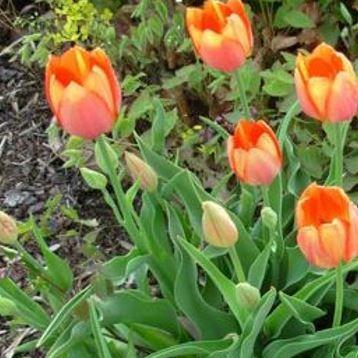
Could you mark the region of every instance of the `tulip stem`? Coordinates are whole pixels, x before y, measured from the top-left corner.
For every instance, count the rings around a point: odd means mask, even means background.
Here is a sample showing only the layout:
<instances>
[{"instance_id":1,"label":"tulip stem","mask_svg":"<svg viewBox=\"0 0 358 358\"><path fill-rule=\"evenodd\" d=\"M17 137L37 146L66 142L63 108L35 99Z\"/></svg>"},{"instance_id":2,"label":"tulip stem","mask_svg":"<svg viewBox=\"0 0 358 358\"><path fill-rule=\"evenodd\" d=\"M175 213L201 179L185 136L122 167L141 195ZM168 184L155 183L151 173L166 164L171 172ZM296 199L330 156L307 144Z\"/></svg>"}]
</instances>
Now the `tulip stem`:
<instances>
[{"instance_id":1,"label":"tulip stem","mask_svg":"<svg viewBox=\"0 0 358 358\"><path fill-rule=\"evenodd\" d=\"M339 264L336 269L336 292L335 309L333 321L333 327L337 327L340 326L341 322L343 307L343 299L344 295L343 286L343 280L342 263L339 263Z\"/></svg>"},{"instance_id":2,"label":"tulip stem","mask_svg":"<svg viewBox=\"0 0 358 358\"><path fill-rule=\"evenodd\" d=\"M334 161L335 159L335 185L342 186L343 184L343 165L344 149L348 127L346 123L340 123L336 124L331 124L337 127L335 129L334 131L335 135L334 141L335 139L335 151L336 149Z\"/></svg>"},{"instance_id":3,"label":"tulip stem","mask_svg":"<svg viewBox=\"0 0 358 358\"><path fill-rule=\"evenodd\" d=\"M246 280L244 272L239 258L236 250L235 246L231 246L229 249L229 255L233 264L236 276L239 282L245 282Z\"/></svg>"},{"instance_id":4,"label":"tulip stem","mask_svg":"<svg viewBox=\"0 0 358 358\"><path fill-rule=\"evenodd\" d=\"M242 77L242 72L240 69L235 72L236 78L237 83L239 91L241 104L243 109L244 115L246 119L250 119L251 117L250 110L248 104L244 83Z\"/></svg>"}]
</instances>

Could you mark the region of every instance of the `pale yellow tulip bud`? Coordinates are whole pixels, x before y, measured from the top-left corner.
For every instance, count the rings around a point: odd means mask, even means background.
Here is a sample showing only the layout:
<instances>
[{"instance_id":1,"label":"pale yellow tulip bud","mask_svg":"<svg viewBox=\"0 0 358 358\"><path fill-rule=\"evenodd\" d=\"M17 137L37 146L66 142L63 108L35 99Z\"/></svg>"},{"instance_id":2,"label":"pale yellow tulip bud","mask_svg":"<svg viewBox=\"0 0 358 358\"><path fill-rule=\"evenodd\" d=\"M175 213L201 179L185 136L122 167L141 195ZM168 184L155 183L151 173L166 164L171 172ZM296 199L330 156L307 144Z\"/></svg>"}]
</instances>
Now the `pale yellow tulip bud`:
<instances>
[{"instance_id":1,"label":"pale yellow tulip bud","mask_svg":"<svg viewBox=\"0 0 358 358\"><path fill-rule=\"evenodd\" d=\"M255 309L258 305L260 301L261 298L260 291L255 287L246 282L243 282L236 285L236 296L240 304L241 305L246 308L251 310Z\"/></svg>"},{"instance_id":2,"label":"pale yellow tulip bud","mask_svg":"<svg viewBox=\"0 0 358 358\"><path fill-rule=\"evenodd\" d=\"M17 225L15 220L4 212L0 211L0 243L4 244L11 245L15 243L18 237L18 230Z\"/></svg>"},{"instance_id":3,"label":"pale yellow tulip bud","mask_svg":"<svg viewBox=\"0 0 358 358\"><path fill-rule=\"evenodd\" d=\"M140 185L143 190L147 190L151 192L156 190L158 185L158 179L157 175L151 166L150 166L140 158L134 154L129 152L125 152L125 160L130 174L134 180L139 180Z\"/></svg>"},{"instance_id":4,"label":"pale yellow tulip bud","mask_svg":"<svg viewBox=\"0 0 358 358\"><path fill-rule=\"evenodd\" d=\"M210 244L217 247L221 247L226 248L230 247L234 245L238 239L239 234L236 226L227 212L224 208L214 202L210 201L205 201L202 205L203 210L202 223L203 231L205 240Z\"/></svg>"}]
</instances>

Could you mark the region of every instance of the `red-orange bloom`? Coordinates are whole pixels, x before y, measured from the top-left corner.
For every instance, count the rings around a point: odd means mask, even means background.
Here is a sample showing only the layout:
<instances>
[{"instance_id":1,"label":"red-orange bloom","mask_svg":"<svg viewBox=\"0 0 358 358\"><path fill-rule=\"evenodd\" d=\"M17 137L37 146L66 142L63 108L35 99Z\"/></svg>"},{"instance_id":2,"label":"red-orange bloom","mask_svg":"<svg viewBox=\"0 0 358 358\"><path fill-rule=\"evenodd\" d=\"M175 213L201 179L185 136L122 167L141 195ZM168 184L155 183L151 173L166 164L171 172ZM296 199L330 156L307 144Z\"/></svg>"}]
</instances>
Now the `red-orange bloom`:
<instances>
[{"instance_id":1,"label":"red-orange bloom","mask_svg":"<svg viewBox=\"0 0 358 358\"><path fill-rule=\"evenodd\" d=\"M350 201L348 197L342 189L338 187L324 187L313 183L304 191L299 200L296 209L296 218L298 229L297 241L299 247L308 261L315 266L322 268L334 268L342 261L347 262L355 258L358 254L358 208Z\"/></svg>"},{"instance_id":2,"label":"red-orange bloom","mask_svg":"<svg viewBox=\"0 0 358 358\"><path fill-rule=\"evenodd\" d=\"M277 137L270 127L262 120L256 121L240 120L237 125L233 136L229 137L227 149L230 166L240 180L251 185L269 185L275 178L281 169L283 161L283 155Z\"/></svg>"},{"instance_id":3,"label":"red-orange bloom","mask_svg":"<svg viewBox=\"0 0 358 358\"><path fill-rule=\"evenodd\" d=\"M46 68L46 76L45 83L47 100L53 112L57 122L68 133L88 139L93 139L104 133L111 131L118 116L121 102L121 90L110 61L104 51L98 48L92 51L88 51L76 45L60 56L50 56Z\"/></svg>"},{"instance_id":4,"label":"red-orange bloom","mask_svg":"<svg viewBox=\"0 0 358 358\"><path fill-rule=\"evenodd\" d=\"M247 15L244 6L240 0L229 0L226 4L215 0L207 0L202 8L193 8L189 7L186 12L186 19L187 27L197 53L205 63L212 67L222 71L230 72L234 71L244 63L246 58L251 55L253 44L253 38L250 20Z\"/></svg>"},{"instance_id":5,"label":"red-orange bloom","mask_svg":"<svg viewBox=\"0 0 358 358\"><path fill-rule=\"evenodd\" d=\"M322 43L310 54L306 56L299 54L297 58L295 73L296 92L300 102L302 110L309 116L321 121L338 122L352 119L357 112L358 106L358 82L352 65L342 53L337 52L329 45Z\"/></svg>"}]
</instances>

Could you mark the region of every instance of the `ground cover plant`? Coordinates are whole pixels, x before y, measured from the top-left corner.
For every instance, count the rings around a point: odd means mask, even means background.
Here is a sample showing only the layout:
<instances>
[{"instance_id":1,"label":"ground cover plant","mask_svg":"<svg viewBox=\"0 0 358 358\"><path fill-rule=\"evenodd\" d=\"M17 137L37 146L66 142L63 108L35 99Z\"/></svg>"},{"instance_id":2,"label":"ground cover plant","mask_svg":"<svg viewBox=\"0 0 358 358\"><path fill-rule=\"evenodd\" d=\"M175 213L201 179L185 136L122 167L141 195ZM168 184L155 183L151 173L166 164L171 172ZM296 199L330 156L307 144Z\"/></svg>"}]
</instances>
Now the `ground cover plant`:
<instances>
[{"instance_id":1,"label":"ground cover plant","mask_svg":"<svg viewBox=\"0 0 358 358\"><path fill-rule=\"evenodd\" d=\"M22 31L0 51L10 66L20 63L43 77L44 97L49 109L46 136L47 146L65 171L64 182L75 172L88 188L84 195L94 200L99 209L86 214L86 205L74 208L59 195L49 197L43 208L22 215L9 209L14 196L5 195L0 212L1 269L0 274L0 311L7 336L3 356L92 357L354 357L358 354L357 277L358 266L357 145L356 119L358 102L358 83L355 69L357 52L353 6L342 2L264 1L217 0L180 2L156 0L120 1L59 0L52 2L40 1L14 19L10 16L20 4L12 3L3 11L7 31ZM26 270L21 281L12 276L12 268L19 264ZM54 229L51 221L61 216L60 226ZM7 123L11 115L4 111L1 118Z\"/></svg>"}]
</instances>

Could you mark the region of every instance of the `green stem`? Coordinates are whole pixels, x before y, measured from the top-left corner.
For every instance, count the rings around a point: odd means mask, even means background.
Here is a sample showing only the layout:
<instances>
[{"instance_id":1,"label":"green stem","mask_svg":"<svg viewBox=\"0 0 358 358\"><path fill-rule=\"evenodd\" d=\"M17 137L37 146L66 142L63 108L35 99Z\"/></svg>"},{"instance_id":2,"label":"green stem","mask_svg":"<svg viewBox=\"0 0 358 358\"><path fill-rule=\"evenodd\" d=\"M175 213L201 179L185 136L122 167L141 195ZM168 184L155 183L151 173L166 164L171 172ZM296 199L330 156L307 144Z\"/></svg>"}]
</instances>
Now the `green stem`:
<instances>
[{"instance_id":1,"label":"green stem","mask_svg":"<svg viewBox=\"0 0 358 358\"><path fill-rule=\"evenodd\" d=\"M244 272L239 258L237 254L237 252L235 246L233 246L229 248L229 255L233 264L236 276L239 282L245 282L246 280Z\"/></svg>"},{"instance_id":2,"label":"green stem","mask_svg":"<svg viewBox=\"0 0 358 358\"><path fill-rule=\"evenodd\" d=\"M341 322L343 307L343 299L344 295L343 286L343 278L342 265L340 262L336 269L336 292L335 309L333 321L333 327L337 327L340 326Z\"/></svg>"},{"instance_id":3,"label":"green stem","mask_svg":"<svg viewBox=\"0 0 358 358\"><path fill-rule=\"evenodd\" d=\"M343 157L344 143L342 143L343 138L342 137L342 133L344 129L342 125L338 124L337 123L335 130L334 129L335 137L335 148L336 146L335 159L336 172L335 179L335 184L339 186L342 186L343 182Z\"/></svg>"},{"instance_id":4,"label":"green stem","mask_svg":"<svg viewBox=\"0 0 358 358\"><path fill-rule=\"evenodd\" d=\"M239 90L241 105L242 105L245 118L245 119L249 119L252 117L251 116L246 95L245 87L242 78L242 73L240 69L239 69L235 72L236 78L236 79Z\"/></svg>"}]
</instances>

